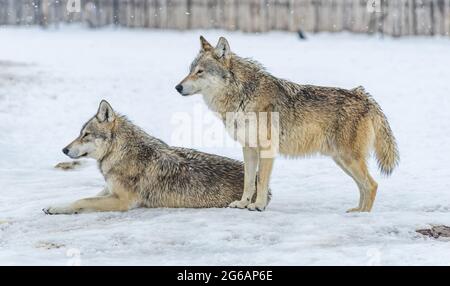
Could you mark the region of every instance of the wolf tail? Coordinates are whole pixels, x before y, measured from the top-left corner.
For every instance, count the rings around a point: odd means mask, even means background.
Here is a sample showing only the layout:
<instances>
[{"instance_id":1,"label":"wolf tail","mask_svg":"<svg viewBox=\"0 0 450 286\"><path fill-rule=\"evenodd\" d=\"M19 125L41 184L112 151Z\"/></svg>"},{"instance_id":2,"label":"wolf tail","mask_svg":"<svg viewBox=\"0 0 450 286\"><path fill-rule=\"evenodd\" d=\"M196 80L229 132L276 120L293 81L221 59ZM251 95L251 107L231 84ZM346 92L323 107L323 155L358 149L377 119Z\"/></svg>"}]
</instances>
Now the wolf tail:
<instances>
[{"instance_id":1,"label":"wolf tail","mask_svg":"<svg viewBox=\"0 0 450 286\"><path fill-rule=\"evenodd\" d=\"M376 102L368 92L366 92L362 86L360 86L356 88L355 87L354 91L365 94L369 99L371 103L373 112L372 121L375 133L375 140L374 145L375 153L378 165L381 173L388 176L391 175L395 167L399 164L400 158L398 149L396 141L391 128L386 117L378 103Z\"/></svg>"},{"instance_id":2,"label":"wolf tail","mask_svg":"<svg viewBox=\"0 0 450 286\"><path fill-rule=\"evenodd\" d=\"M378 165L381 173L388 176L391 175L394 169L398 164L400 159L397 144L391 128L384 113L382 111L378 104L373 100L375 108L375 113L372 119L375 133L375 153Z\"/></svg>"}]
</instances>

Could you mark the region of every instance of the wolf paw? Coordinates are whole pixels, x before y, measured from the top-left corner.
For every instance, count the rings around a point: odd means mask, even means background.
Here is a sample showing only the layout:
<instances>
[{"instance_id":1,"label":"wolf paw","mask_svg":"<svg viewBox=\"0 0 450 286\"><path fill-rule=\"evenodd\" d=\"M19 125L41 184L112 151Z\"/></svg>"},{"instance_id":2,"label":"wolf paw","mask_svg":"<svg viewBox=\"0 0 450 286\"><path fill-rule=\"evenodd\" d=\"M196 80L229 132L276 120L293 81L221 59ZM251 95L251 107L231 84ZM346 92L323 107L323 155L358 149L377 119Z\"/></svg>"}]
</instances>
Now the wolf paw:
<instances>
[{"instance_id":1,"label":"wolf paw","mask_svg":"<svg viewBox=\"0 0 450 286\"><path fill-rule=\"evenodd\" d=\"M248 201L244 200L238 200L236 201L235 201L229 204L229 207L232 208L237 208L242 209L246 208L249 203Z\"/></svg>"},{"instance_id":2,"label":"wolf paw","mask_svg":"<svg viewBox=\"0 0 450 286\"><path fill-rule=\"evenodd\" d=\"M256 203L257 202L253 203L252 203L247 206L247 209L251 211L264 211L266 207L266 204Z\"/></svg>"},{"instance_id":3,"label":"wolf paw","mask_svg":"<svg viewBox=\"0 0 450 286\"><path fill-rule=\"evenodd\" d=\"M53 208L49 207L47 208L43 208L42 210L45 214L50 215L52 215L53 214L51 210Z\"/></svg>"},{"instance_id":4,"label":"wolf paw","mask_svg":"<svg viewBox=\"0 0 450 286\"><path fill-rule=\"evenodd\" d=\"M48 207L41 210L48 215L65 214L70 214L77 213L75 212L69 208L65 207Z\"/></svg>"},{"instance_id":5,"label":"wolf paw","mask_svg":"<svg viewBox=\"0 0 450 286\"><path fill-rule=\"evenodd\" d=\"M361 207L356 207L354 208L349 209L345 212L349 213L358 212L368 212L370 211L366 209Z\"/></svg>"}]
</instances>

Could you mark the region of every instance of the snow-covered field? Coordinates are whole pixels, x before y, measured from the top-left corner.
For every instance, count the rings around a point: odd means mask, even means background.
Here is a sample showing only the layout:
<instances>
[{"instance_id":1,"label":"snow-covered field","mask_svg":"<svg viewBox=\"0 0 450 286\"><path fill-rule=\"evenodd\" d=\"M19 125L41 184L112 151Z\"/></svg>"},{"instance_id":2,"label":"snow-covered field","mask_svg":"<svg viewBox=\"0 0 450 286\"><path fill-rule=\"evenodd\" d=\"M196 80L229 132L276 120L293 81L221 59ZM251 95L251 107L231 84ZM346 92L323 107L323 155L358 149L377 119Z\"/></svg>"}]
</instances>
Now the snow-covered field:
<instances>
[{"instance_id":1,"label":"snow-covered field","mask_svg":"<svg viewBox=\"0 0 450 286\"><path fill-rule=\"evenodd\" d=\"M450 40L446 38L427 38L383 39L343 34L310 36L309 41L299 41L294 34L276 33L253 35L215 31L172 32L128 30L104 30L90 31L77 28L54 30L0 28L0 264L101 265L166 265L183 264L206 265L420 265L450 265L450 241L426 239L415 233L415 229L435 224L450 224ZM219 35L227 36L234 52L257 59L276 75L302 83L348 87L364 85L382 106L389 119L401 151L401 165L389 179L377 174L375 162L371 160L371 170L380 186L373 213L345 214L348 208L356 206L358 197L356 186L330 159L321 157L295 160L277 159L272 179L273 199L265 213L228 209L138 209L123 213L104 213L64 216L46 216L41 208L67 202L95 194L102 189L103 180L92 160L79 170L64 172L52 168L56 163L67 160L60 149L76 137L82 124L95 112L100 99L105 99L152 135L174 144L173 135L179 128L173 119L183 112L194 115L200 112L206 117L195 125L206 129L219 122L212 120L200 96L182 97L173 88L187 73L189 64L198 51L200 33L215 43ZM185 140L181 145L242 159L239 147L205 146L201 140ZM197 139L205 135L196 133Z\"/></svg>"}]
</instances>

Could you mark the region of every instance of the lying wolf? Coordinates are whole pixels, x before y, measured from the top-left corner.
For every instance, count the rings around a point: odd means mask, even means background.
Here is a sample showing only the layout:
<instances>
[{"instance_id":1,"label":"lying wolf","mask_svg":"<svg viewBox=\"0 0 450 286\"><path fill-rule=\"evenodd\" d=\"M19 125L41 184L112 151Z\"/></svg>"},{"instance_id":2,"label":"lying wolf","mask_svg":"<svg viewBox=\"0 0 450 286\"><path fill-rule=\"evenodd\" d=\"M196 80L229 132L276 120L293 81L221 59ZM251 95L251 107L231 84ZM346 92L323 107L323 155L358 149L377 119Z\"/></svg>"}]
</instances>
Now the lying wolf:
<instances>
[{"instance_id":1,"label":"lying wolf","mask_svg":"<svg viewBox=\"0 0 450 286\"><path fill-rule=\"evenodd\" d=\"M201 48L199 53L191 64L189 74L176 86L176 90L183 95L202 94L203 98L210 109L218 114L228 128L230 124L227 117L230 113L261 114L278 117L277 136L267 137L269 144L263 145L259 142L252 146L243 138L236 138L243 146L245 169L245 184L241 200L232 203L229 207L246 208L253 210L264 210L267 204L267 196L269 181L276 152L273 156L262 155L267 153L265 149L275 147L280 154L290 157L300 157L318 153L331 157L344 172L354 179L360 191L360 197L358 206L348 211L369 212L372 208L377 190L377 184L368 172L366 160L373 148L382 173L390 175L398 163L399 155L395 139L386 117L377 103L362 87L348 90L340 88L303 85L275 77L269 73L257 62L240 57L231 51L228 41L222 36L215 48L201 36ZM257 122L256 131L271 129L271 118ZM255 192L255 180L257 196L255 203L251 199ZM257 139L266 139L260 133Z\"/></svg>"},{"instance_id":2,"label":"lying wolf","mask_svg":"<svg viewBox=\"0 0 450 286\"><path fill-rule=\"evenodd\" d=\"M89 157L97 160L98 166L106 181L106 188L95 197L82 199L66 206L54 206L43 209L46 214L71 214L102 211L126 211L135 207L145 207L154 208L158 207L191 208L226 207L233 201L239 199L243 188L244 176L243 164L235 160L190 149L173 147L169 146L157 138L151 137L124 117L116 113L112 108L109 103L103 100L100 104L97 114L93 117L83 126L79 136L62 151L72 159L84 157Z\"/></svg>"}]
</instances>

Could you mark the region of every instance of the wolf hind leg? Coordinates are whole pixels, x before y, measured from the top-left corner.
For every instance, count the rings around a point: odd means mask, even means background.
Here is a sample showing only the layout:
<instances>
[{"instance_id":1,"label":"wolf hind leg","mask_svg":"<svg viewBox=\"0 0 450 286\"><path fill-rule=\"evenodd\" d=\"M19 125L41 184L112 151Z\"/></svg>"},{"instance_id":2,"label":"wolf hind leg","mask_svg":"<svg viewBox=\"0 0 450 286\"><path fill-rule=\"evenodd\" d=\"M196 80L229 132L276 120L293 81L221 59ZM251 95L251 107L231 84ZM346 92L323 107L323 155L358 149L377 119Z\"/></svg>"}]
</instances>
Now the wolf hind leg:
<instances>
[{"instance_id":1,"label":"wolf hind leg","mask_svg":"<svg viewBox=\"0 0 450 286\"><path fill-rule=\"evenodd\" d=\"M370 175L365 161L363 159L357 160L353 159L345 160L341 158L335 157L334 160L341 169L352 178L356 183L359 189L360 195L359 203L357 207L349 209L347 212L370 212L373 206L376 195L378 185Z\"/></svg>"},{"instance_id":2,"label":"wolf hind leg","mask_svg":"<svg viewBox=\"0 0 450 286\"><path fill-rule=\"evenodd\" d=\"M243 194L241 200L235 201L230 204L229 207L234 208L246 208L250 204L256 190L256 185L255 183L258 165L258 152L257 148L243 147L244 165L244 172L245 170L244 179L244 187Z\"/></svg>"},{"instance_id":3,"label":"wolf hind leg","mask_svg":"<svg viewBox=\"0 0 450 286\"><path fill-rule=\"evenodd\" d=\"M358 187L360 194L359 202L358 207L352 208L347 211L347 212L351 212L356 211L359 209L362 209L362 207L364 203L364 198L365 194L358 181L354 176L348 169L344 163L342 163L340 159L335 157L336 158L333 158L336 164L349 176L354 180Z\"/></svg>"}]
</instances>

